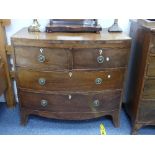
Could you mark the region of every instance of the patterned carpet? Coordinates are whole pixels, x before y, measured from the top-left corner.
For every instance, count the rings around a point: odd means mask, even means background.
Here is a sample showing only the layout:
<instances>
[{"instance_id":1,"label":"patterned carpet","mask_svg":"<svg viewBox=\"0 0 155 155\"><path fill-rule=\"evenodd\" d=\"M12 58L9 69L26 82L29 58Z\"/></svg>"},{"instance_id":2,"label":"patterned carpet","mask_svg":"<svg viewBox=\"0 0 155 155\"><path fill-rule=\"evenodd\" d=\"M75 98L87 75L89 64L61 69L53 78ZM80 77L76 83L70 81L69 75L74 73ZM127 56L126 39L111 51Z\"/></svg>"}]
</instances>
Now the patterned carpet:
<instances>
[{"instance_id":1,"label":"patterned carpet","mask_svg":"<svg viewBox=\"0 0 155 155\"><path fill-rule=\"evenodd\" d=\"M103 123L106 129L107 135L129 135L131 130L130 122L124 111L122 109L121 116L121 120L120 124L121 124L120 128L114 128L114 127L110 118L106 117L102 117L102 118L84 121L64 121L52 119L43 118L43 117L34 116L30 116L29 119L27 126L24 127L20 125L19 108L17 104L16 108L10 109L6 108L5 103L0 103L0 135L99 135L100 131L99 127L101 123ZM138 133L140 135L155 135L155 127L146 127L141 129Z\"/></svg>"}]
</instances>

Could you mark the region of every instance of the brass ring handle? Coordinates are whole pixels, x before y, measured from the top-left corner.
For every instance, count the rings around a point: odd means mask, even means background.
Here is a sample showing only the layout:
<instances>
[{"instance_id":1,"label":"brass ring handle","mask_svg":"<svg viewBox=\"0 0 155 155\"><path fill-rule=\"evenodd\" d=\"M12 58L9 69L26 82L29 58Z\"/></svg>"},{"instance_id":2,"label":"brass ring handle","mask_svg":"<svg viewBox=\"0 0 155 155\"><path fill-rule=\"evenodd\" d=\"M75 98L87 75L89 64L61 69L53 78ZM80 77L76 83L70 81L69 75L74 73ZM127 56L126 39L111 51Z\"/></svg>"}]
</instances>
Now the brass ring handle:
<instances>
[{"instance_id":1,"label":"brass ring handle","mask_svg":"<svg viewBox=\"0 0 155 155\"><path fill-rule=\"evenodd\" d=\"M95 82L98 86L99 85L101 84L103 80L100 78L96 78Z\"/></svg>"},{"instance_id":2,"label":"brass ring handle","mask_svg":"<svg viewBox=\"0 0 155 155\"><path fill-rule=\"evenodd\" d=\"M100 104L99 100L94 100L93 105L94 107L98 107Z\"/></svg>"},{"instance_id":3,"label":"brass ring handle","mask_svg":"<svg viewBox=\"0 0 155 155\"><path fill-rule=\"evenodd\" d=\"M42 78L39 78L38 83L42 86L46 84L46 79Z\"/></svg>"},{"instance_id":4,"label":"brass ring handle","mask_svg":"<svg viewBox=\"0 0 155 155\"><path fill-rule=\"evenodd\" d=\"M98 56L97 58L97 62L101 64L102 63L104 62L104 57L102 56Z\"/></svg>"},{"instance_id":5,"label":"brass ring handle","mask_svg":"<svg viewBox=\"0 0 155 155\"><path fill-rule=\"evenodd\" d=\"M41 100L41 105L42 107L46 107L48 105L48 101L46 100Z\"/></svg>"},{"instance_id":6,"label":"brass ring handle","mask_svg":"<svg viewBox=\"0 0 155 155\"><path fill-rule=\"evenodd\" d=\"M41 63L45 62L46 58L43 54L40 54L38 57L38 61Z\"/></svg>"}]
</instances>

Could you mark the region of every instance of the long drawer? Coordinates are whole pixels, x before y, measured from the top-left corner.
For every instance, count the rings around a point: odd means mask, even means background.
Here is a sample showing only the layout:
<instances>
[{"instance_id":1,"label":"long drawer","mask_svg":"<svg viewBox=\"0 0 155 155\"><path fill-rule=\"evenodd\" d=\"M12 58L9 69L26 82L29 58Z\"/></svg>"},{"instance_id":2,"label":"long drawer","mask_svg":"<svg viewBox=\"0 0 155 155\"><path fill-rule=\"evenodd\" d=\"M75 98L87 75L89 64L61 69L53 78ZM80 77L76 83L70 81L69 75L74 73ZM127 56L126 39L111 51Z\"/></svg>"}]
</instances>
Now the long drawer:
<instances>
[{"instance_id":1,"label":"long drawer","mask_svg":"<svg viewBox=\"0 0 155 155\"><path fill-rule=\"evenodd\" d=\"M128 59L129 49L127 49L111 48L107 49L87 48L75 49L50 48L29 47L16 47L15 50L16 62L16 66L26 67L45 70L56 70L75 69L94 69L111 68L126 67L128 62Z\"/></svg>"},{"instance_id":2,"label":"long drawer","mask_svg":"<svg viewBox=\"0 0 155 155\"><path fill-rule=\"evenodd\" d=\"M107 111L118 110L119 108L121 97L121 91L106 91L98 93L62 93L56 94L58 93L52 94L48 94L33 92L28 92L20 90L19 93L19 95L21 103L21 107L30 108L30 109L39 110L44 110L54 112L79 112L77 113L84 112L92 112Z\"/></svg>"},{"instance_id":3,"label":"long drawer","mask_svg":"<svg viewBox=\"0 0 155 155\"><path fill-rule=\"evenodd\" d=\"M24 88L37 90L56 91L100 91L106 89L122 89L125 69L115 69L100 71L82 71L62 72L58 72L39 71L27 70L22 68L18 68L17 70L18 80L19 87Z\"/></svg>"}]
</instances>

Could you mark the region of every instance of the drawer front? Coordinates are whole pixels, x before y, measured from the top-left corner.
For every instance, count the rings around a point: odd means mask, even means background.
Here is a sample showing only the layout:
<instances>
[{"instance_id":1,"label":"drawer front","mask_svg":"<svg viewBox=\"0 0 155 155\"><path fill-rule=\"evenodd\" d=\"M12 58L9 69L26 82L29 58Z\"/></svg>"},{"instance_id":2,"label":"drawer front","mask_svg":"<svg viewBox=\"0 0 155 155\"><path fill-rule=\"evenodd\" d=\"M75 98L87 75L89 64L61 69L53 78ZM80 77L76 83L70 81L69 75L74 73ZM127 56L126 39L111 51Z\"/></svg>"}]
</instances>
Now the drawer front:
<instances>
[{"instance_id":1,"label":"drawer front","mask_svg":"<svg viewBox=\"0 0 155 155\"><path fill-rule=\"evenodd\" d=\"M37 69L47 69L45 70L57 69L59 70L68 69L68 58L69 50L65 49L42 48L32 47L17 47L15 48L16 66L18 66L27 67Z\"/></svg>"},{"instance_id":2,"label":"drawer front","mask_svg":"<svg viewBox=\"0 0 155 155\"><path fill-rule=\"evenodd\" d=\"M155 54L155 35L152 35L151 37L150 46L150 50L149 48L150 53Z\"/></svg>"},{"instance_id":3,"label":"drawer front","mask_svg":"<svg viewBox=\"0 0 155 155\"><path fill-rule=\"evenodd\" d=\"M151 77L155 77L155 56L150 56L149 58L149 62L148 66L147 75Z\"/></svg>"},{"instance_id":4,"label":"drawer front","mask_svg":"<svg viewBox=\"0 0 155 155\"><path fill-rule=\"evenodd\" d=\"M19 91L20 100L22 108L23 107L28 108L36 110L43 110L55 112L90 112L105 111L109 111L119 109L120 102L121 96L121 91L108 91L100 93L95 93L81 94L76 93L60 94L48 94L36 93L21 91Z\"/></svg>"},{"instance_id":5,"label":"drawer front","mask_svg":"<svg viewBox=\"0 0 155 155\"><path fill-rule=\"evenodd\" d=\"M0 63L0 96L3 92L4 93L5 90L7 86L6 82L6 78L5 74L4 65L3 63Z\"/></svg>"},{"instance_id":6,"label":"drawer front","mask_svg":"<svg viewBox=\"0 0 155 155\"><path fill-rule=\"evenodd\" d=\"M144 85L143 98L146 99L155 99L155 79L153 78L151 79L150 77L149 79L145 79Z\"/></svg>"},{"instance_id":7,"label":"drawer front","mask_svg":"<svg viewBox=\"0 0 155 155\"><path fill-rule=\"evenodd\" d=\"M155 42L150 48L150 50L149 50L151 54L155 54Z\"/></svg>"},{"instance_id":8,"label":"drawer front","mask_svg":"<svg viewBox=\"0 0 155 155\"><path fill-rule=\"evenodd\" d=\"M122 88L124 75L125 69L110 70L104 71L83 71L63 72L44 72L28 70L23 69L19 68L18 71L18 83L21 88L33 89L37 90L56 91L100 91L106 89L120 89Z\"/></svg>"},{"instance_id":9,"label":"drawer front","mask_svg":"<svg viewBox=\"0 0 155 155\"><path fill-rule=\"evenodd\" d=\"M121 67L126 67L128 62L128 59L129 49L95 49L91 48L81 49L69 49L47 48L27 47L15 47L16 66L27 67L35 69L50 70L60 70L69 69L69 67L75 69L97 69ZM71 55L72 52L72 57Z\"/></svg>"},{"instance_id":10,"label":"drawer front","mask_svg":"<svg viewBox=\"0 0 155 155\"><path fill-rule=\"evenodd\" d=\"M138 117L139 121L145 122L149 122L151 124L153 121L155 124L155 99L154 101L148 100L150 101L143 100L142 102L141 100L139 111L139 116Z\"/></svg>"},{"instance_id":11,"label":"drawer front","mask_svg":"<svg viewBox=\"0 0 155 155\"><path fill-rule=\"evenodd\" d=\"M107 68L111 68L126 67L128 62L129 49L73 49L73 68L76 69L92 69L99 68L97 69Z\"/></svg>"}]
</instances>

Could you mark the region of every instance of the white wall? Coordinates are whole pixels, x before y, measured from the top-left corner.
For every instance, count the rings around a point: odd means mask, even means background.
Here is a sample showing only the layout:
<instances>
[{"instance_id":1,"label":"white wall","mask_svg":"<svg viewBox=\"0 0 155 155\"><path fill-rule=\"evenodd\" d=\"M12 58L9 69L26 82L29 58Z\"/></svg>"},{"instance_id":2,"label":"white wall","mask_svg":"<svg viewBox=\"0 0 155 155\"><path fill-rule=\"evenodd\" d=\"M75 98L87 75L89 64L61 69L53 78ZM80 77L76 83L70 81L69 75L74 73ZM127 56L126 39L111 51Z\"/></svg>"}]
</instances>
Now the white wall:
<instances>
[{"instance_id":1,"label":"white wall","mask_svg":"<svg viewBox=\"0 0 155 155\"><path fill-rule=\"evenodd\" d=\"M11 19L11 25L6 28L7 38L8 44L12 44L10 42L10 37L19 30L24 27L29 27L27 26L31 25L32 21L32 19ZM119 19L119 24L121 28L122 28L124 32L128 34L130 25L129 23L129 19ZM113 23L114 20L112 19L99 19L98 21L100 25L104 28L110 27ZM44 30L44 28L47 24L50 21L47 19L40 19L38 20L41 25L41 29ZM5 101L3 96L0 97L0 102L4 102Z\"/></svg>"},{"instance_id":2,"label":"white wall","mask_svg":"<svg viewBox=\"0 0 155 155\"><path fill-rule=\"evenodd\" d=\"M24 27L28 27L32 22L32 19L12 19L11 21L11 25L6 28L7 35L8 41L9 45L10 43L10 37L19 30ZM129 27L129 19L119 19L119 24L121 28L122 28L124 32L128 33ZM98 21L100 25L104 28L109 27L113 24L113 19L104 19L106 20L99 19ZM40 19L38 20L41 25L42 30L43 30L45 26L46 26L49 21L48 19Z\"/></svg>"}]
</instances>

